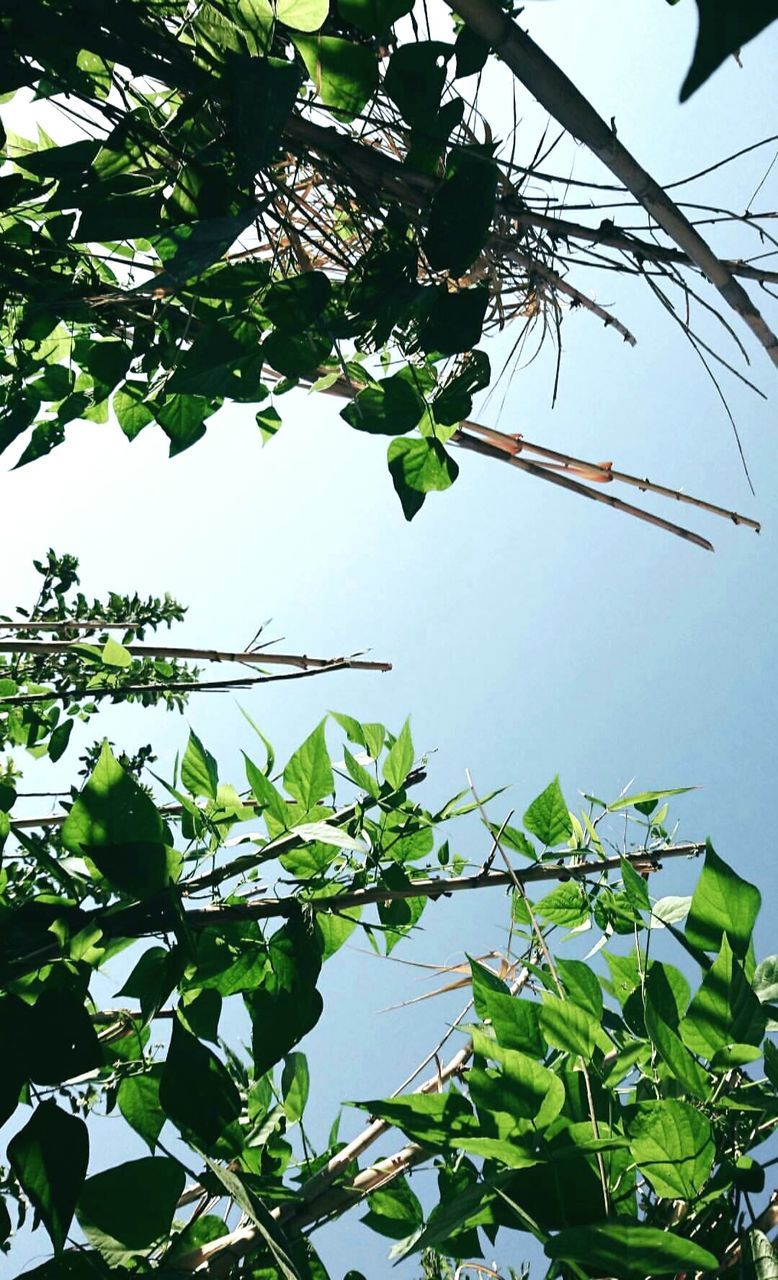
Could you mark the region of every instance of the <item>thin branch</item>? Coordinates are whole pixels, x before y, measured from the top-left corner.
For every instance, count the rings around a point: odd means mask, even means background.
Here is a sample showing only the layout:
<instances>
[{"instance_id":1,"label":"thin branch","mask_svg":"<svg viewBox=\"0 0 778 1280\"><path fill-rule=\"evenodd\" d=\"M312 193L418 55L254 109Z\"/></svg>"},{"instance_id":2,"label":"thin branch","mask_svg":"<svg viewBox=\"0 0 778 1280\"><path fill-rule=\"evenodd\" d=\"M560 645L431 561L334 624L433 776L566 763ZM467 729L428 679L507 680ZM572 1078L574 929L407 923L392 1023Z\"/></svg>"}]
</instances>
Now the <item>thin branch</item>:
<instances>
[{"instance_id":1,"label":"thin branch","mask_svg":"<svg viewBox=\"0 0 778 1280\"><path fill-rule=\"evenodd\" d=\"M350 669L388 671L392 669L392 663L362 659L359 654L335 658L320 658L297 654L290 654L252 650L241 652L173 646L150 645L130 643L122 646L130 655L145 658L195 659L217 663L225 662L246 665L281 665L295 667L302 670L331 668L335 664L348 664ZM15 640L0 640L0 652L22 653L34 655L79 653L80 646L77 642L65 641L23 641Z\"/></svg>"},{"instance_id":2,"label":"thin branch","mask_svg":"<svg viewBox=\"0 0 778 1280\"><path fill-rule=\"evenodd\" d=\"M333 660L329 666L316 667L309 670L299 670L278 675L240 678L208 681L165 681L137 684L91 687L87 686L68 690L6 696L0 697L0 712L5 706L26 705L55 701L70 702L85 698L94 699L113 697L119 700L128 695L158 692L190 693L195 692L222 692L234 688L243 689L275 682L309 678L333 671L349 669L354 665L350 659ZM391 666L381 666L381 670L389 670Z\"/></svg>"}]
</instances>

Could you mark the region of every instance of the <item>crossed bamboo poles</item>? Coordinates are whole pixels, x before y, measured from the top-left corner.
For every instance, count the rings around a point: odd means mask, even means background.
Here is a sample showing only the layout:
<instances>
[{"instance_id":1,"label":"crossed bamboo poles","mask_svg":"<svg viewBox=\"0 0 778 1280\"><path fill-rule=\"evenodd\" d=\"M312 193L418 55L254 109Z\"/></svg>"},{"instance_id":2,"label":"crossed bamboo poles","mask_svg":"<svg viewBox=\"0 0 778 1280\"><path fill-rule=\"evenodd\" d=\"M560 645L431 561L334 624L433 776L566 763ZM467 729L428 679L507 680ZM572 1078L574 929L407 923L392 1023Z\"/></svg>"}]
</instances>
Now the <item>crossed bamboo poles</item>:
<instances>
[{"instance_id":1,"label":"crossed bamboo poles","mask_svg":"<svg viewBox=\"0 0 778 1280\"><path fill-rule=\"evenodd\" d=\"M534 477L551 483L661 529L708 551L714 551L714 545L702 535L592 486L615 482L690 506L760 533L761 525L755 519L665 485L614 468L612 461L592 462L528 440L520 434L508 434L465 418L451 437L449 443L466 450L503 462ZM322 393L353 400L366 385L342 376L328 386L321 389ZM281 379L272 371L266 369L264 375L271 381ZM314 381L304 380L305 385L312 387Z\"/></svg>"}]
</instances>

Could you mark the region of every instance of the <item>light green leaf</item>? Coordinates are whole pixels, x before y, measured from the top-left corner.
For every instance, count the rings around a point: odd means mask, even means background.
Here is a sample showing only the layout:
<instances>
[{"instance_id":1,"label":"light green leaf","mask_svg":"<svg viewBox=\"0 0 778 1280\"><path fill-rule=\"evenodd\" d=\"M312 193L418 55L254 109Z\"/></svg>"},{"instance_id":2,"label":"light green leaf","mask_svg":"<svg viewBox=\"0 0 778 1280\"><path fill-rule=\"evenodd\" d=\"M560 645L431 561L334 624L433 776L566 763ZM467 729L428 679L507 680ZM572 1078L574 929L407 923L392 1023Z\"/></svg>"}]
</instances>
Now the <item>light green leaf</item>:
<instances>
[{"instance_id":1,"label":"light green leaf","mask_svg":"<svg viewBox=\"0 0 778 1280\"><path fill-rule=\"evenodd\" d=\"M215 801L217 796L218 782L218 770L216 761L191 729L181 768L181 779L183 784L192 795L206 797Z\"/></svg>"},{"instance_id":2,"label":"light green leaf","mask_svg":"<svg viewBox=\"0 0 778 1280\"><path fill-rule=\"evenodd\" d=\"M297 37L292 40L301 56L318 95L325 106L333 108L341 119L348 120L360 113L378 86L378 67L376 54L369 48L335 36Z\"/></svg>"},{"instance_id":3,"label":"light green leaf","mask_svg":"<svg viewBox=\"0 0 778 1280\"><path fill-rule=\"evenodd\" d=\"M662 928L667 924L676 924L685 919L688 914L692 900L691 896L667 896L657 901L651 908L651 916L650 927L655 929Z\"/></svg>"},{"instance_id":4,"label":"light green leaf","mask_svg":"<svg viewBox=\"0 0 778 1280\"><path fill-rule=\"evenodd\" d=\"M437 439L401 439L392 441L388 449L388 464L394 487L400 499L406 519L410 521L422 506L427 493L446 490L453 484L459 473L459 467Z\"/></svg>"},{"instance_id":5,"label":"light green leaf","mask_svg":"<svg viewBox=\"0 0 778 1280\"><path fill-rule=\"evenodd\" d=\"M400 790L413 764L414 758L414 750L410 730L410 722L407 718L402 729L388 753L383 765L383 776L394 790Z\"/></svg>"},{"instance_id":6,"label":"light green leaf","mask_svg":"<svg viewBox=\"0 0 778 1280\"><path fill-rule=\"evenodd\" d=\"M280 823L285 830L288 826L290 821L289 806L270 780L250 759L244 752L244 757L246 776L255 798L261 809L266 809L276 821Z\"/></svg>"},{"instance_id":7,"label":"light green leaf","mask_svg":"<svg viewBox=\"0 0 778 1280\"><path fill-rule=\"evenodd\" d=\"M747 1233L746 1240L746 1257L750 1257L756 1280L778 1280L778 1253L762 1230L754 1228Z\"/></svg>"},{"instance_id":8,"label":"light green leaf","mask_svg":"<svg viewBox=\"0 0 778 1280\"><path fill-rule=\"evenodd\" d=\"M617 812L625 808L651 804L663 798L687 793L695 789L693 786L641 792L621 797L606 806L609 812Z\"/></svg>"},{"instance_id":9,"label":"light green leaf","mask_svg":"<svg viewBox=\"0 0 778 1280\"><path fill-rule=\"evenodd\" d=\"M112 638L109 637L102 650L101 658L104 664L111 667L122 668L126 668L132 666L132 656L125 647Z\"/></svg>"},{"instance_id":10,"label":"light green leaf","mask_svg":"<svg viewBox=\"0 0 778 1280\"><path fill-rule=\"evenodd\" d=\"M276 0L276 15L279 22L297 31L308 32L314 32L319 30L327 16L329 9L329 0Z\"/></svg>"},{"instance_id":11,"label":"light green leaf","mask_svg":"<svg viewBox=\"0 0 778 1280\"><path fill-rule=\"evenodd\" d=\"M567 805L562 794L557 776L549 785L532 803L524 815L523 821L525 828L533 834L547 847L552 848L566 841L572 834L573 830Z\"/></svg>"},{"instance_id":12,"label":"light green leaf","mask_svg":"<svg viewBox=\"0 0 778 1280\"><path fill-rule=\"evenodd\" d=\"M571 1054L581 1056L588 1062L593 1052L598 1030L598 1021L585 1009L569 1000L563 1000L556 996L544 994L540 1010L540 1022L541 1028L549 1044Z\"/></svg>"},{"instance_id":13,"label":"light green leaf","mask_svg":"<svg viewBox=\"0 0 778 1280\"><path fill-rule=\"evenodd\" d=\"M574 881L569 881L560 885L539 901L536 906L536 913L549 922L565 928L575 928L587 921L590 915L590 908L584 891L580 885Z\"/></svg>"},{"instance_id":14,"label":"light green leaf","mask_svg":"<svg viewBox=\"0 0 778 1280\"><path fill-rule=\"evenodd\" d=\"M322 721L289 760L284 771L284 785L293 797L298 800L306 812L313 808L321 799L331 794L334 789L334 780L326 745L325 730L326 720Z\"/></svg>"},{"instance_id":15,"label":"light green leaf","mask_svg":"<svg viewBox=\"0 0 778 1280\"><path fill-rule=\"evenodd\" d=\"M778 1003L778 955L771 955L757 965L754 975L752 985L757 996L762 1003Z\"/></svg>"},{"instance_id":16,"label":"light green leaf","mask_svg":"<svg viewBox=\"0 0 778 1280\"><path fill-rule=\"evenodd\" d=\"M629 1124L630 1152L658 1196L689 1201L699 1195L710 1173L715 1155L715 1150L710 1123L700 1111L681 1101L668 1099L640 1103Z\"/></svg>"}]
</instances>

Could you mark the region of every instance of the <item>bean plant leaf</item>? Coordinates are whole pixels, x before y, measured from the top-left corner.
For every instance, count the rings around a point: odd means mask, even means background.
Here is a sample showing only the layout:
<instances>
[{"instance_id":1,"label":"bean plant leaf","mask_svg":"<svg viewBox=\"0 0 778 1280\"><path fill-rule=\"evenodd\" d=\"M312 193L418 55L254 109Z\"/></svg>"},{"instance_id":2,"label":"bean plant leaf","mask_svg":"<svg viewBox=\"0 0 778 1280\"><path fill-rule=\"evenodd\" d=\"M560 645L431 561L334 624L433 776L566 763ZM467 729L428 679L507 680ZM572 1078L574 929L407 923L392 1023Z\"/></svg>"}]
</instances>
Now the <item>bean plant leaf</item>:
<instances>
[{"instance_id":1,"label":"bean plant leaf","mask_svg":"<svg viewBox=\"0 0 778 1280\"><path fill-rule=\"evenodd\" d=\"M383 774L385 779L394 790L400 790L413 764L414 758L414 750L410 730L410 720L406 719L401 731L389 751L383 765Z\"/></svg>"},{"instance_id":2,"label":"bean plant leaf","mask_svg":"<svg viewBox=\"0 0 778 1280\"><path fill-rule=\"evenodd\" d=\"M755 886L742 878L719 856L708 841L704 866L693 895L686 926L685 935L691 945L705 951L718 953L725 933L735 954L742 958L746 954L761 903L761 894Z\"/></svg>"},{"instance_id":3,"label":"bean plant leaf","mask_svg":"<svg viewBox=\"0 0 778 1280\"><path fill-rule=\"evenodd\" d=\"M715 1155L715 1148L710 1122L698 1110L686 1103L670 1098L654 1102L639 1103L629 1125L630 1149L635 1160L657 1194L672 1199L692 1200L700 1194L710 1173Z\"/></svg>"},{"instance_id":4,"label":"bean plant leaf","mask_svg":"<svg viewBox=\"0 0 778 1280\"><path fill-rule=\"evenodd\" d=\"M214 1053L186 1030L177 1016L173 1022L171 1041L161 1078L159 1096L163 1110L185 1135L191 1135L207 1151L212 1148L229 1124L236 1120L240 1112L240 1095L227 1070Z\"/></svg>"},{"instance_id":5,"label":"bean plant leaf","mask_svg":"<svg viewBox=\"0 0 778 1280\"><path fill-rule=\"evenodd\" d=\"M65 847L75 853L81 854L85 848L141 842L153 844L162 844L163 830L162 821L154 803L131 775L126 772L116 760L107 742L104 742L96 765L88 781L70 810L62 828L62 839Z\"/></svg>"},{"instance_id":6,"label":"bean plant leaf","mask_svg":"<svg viewBox=\"0 0 778 1280\"><path fill-rule=\"evenodd\" d=\"M191 794L215 800L217 795L218 781L218 771L215 759L191 729L189 738L181 766L181 779L184 785Z\"/></svg>"},{"instance_id":7,"label":"bean plant leaf","mask_svg":"<svg viewBox=\"0 0 778 1280\"><path fill-rule=\"evenodd\" d=\"M331 794L334 788L334 780L326 744L325 731L326 720L323 720L290 759L284 771L284 785L290 793L301 805L304 811L308 812L323 798Z\"/></svg>"},{"instance_id":8,"label":"bean plant leaf","mask_svg":"<svg viewBox=\"0 0 778 1280\"><path fill-rule=\"evenodd\" d=\"M388 449L388 464L394 487L400 499L406 519L410 522L421 507L428 492L445 490L453 484L459 473L459 467L440 442L434 439L393 440Z\"/></svg>"},{"instance_id":9,"label":"bean plant leaf","mask_svg":"<svg viewBox=\"0 0 778 1280\"><path fill-rule=\"evenodd\" d=\"M46 1101L39 1104L27 1124L11 1140L8 1146L9 1163L22 1188L39 1214L57 1252L63 1248L87 1168L89 1153L89 1139L86 1125L82 1120L64 1111L53 1101Z\"/></svg>"},{"instance_id":10,"label":"bean plant leaf","mask_svg":"<svg viewBox=\"0 0 778 1280\"><path fill-rule=\"evenodd\" d=\"M552 848L569 839L573 830L568 810L557 776L549 785L532 803L524 814L523 822L526 829L534 835L547 847Z\"/></svg>"},{"instance_id":11,"label":"bean plant leaf","mask_svg":"<svg viewBox=\"0 0 778 1280\"><path fill-rule=\"evenodd\" d=\"M681 89L680 98L684 102L698 89L729 56L737 54L739 50L778 17L778 0L741 0L734 5L724 0L697 0L699 16L699 29L693 60Z\"/></svg>"},{"instance_id":12,"label":"bean plant leaf","mask_svg":"<svg viewBox=\"0 0 778 1280\"><path fill-rule=\"evenodd\" d=\"M108 1260L120 1261L128 1253L145 1249L168 1236L177 1204L185 1184L185 1172L176 1160L166 1157L144 1157L129 1161L87 1179L80 1193L77 1209L78 1221L88 1238Z\"/></svg>"},{"instance_id":13,"label":"bean plant leaf","mask_svg":"<svg viewBox=\"0 0 778 1280\"><path fill-rule=\"evenodd\" d=\"M598 1273L630 1280L637 1280L647 1275L662 1275L685 1271L705 1271L718 1269L718 1258L700 1245L666 1230L624 1222L567 1228L551 1238L545 1244L546 1255L553 1260L577 1263L582 1259Z\"/></svg>"}]
</instances>

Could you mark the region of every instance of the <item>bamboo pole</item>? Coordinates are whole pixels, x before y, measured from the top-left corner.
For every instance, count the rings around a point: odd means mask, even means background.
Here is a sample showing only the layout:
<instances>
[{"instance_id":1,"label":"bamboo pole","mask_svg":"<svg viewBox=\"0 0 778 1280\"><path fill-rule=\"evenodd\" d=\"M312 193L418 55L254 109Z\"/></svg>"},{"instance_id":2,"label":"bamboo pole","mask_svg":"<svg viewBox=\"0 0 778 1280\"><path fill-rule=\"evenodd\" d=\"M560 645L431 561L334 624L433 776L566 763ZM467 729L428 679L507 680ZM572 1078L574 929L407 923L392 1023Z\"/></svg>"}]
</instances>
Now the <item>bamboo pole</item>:
<instances>
[{"instance_id":1,"label":"bamboo pole","mask_svg":"<svg viewBox=\"0 0 778 1280\"><path fill-rule=\"evenodd\" d=\"M723 261L719 259L667 193L635 159L591 104L557 65L493 0L447 0L449 7L483 40L491 47L541 105L575 138L582 142L624 185L646 211L710 281L726 302L741 318L764 348L773 363L778 366L778 339L746 292Z\"/></svg>"}]
</instances>

